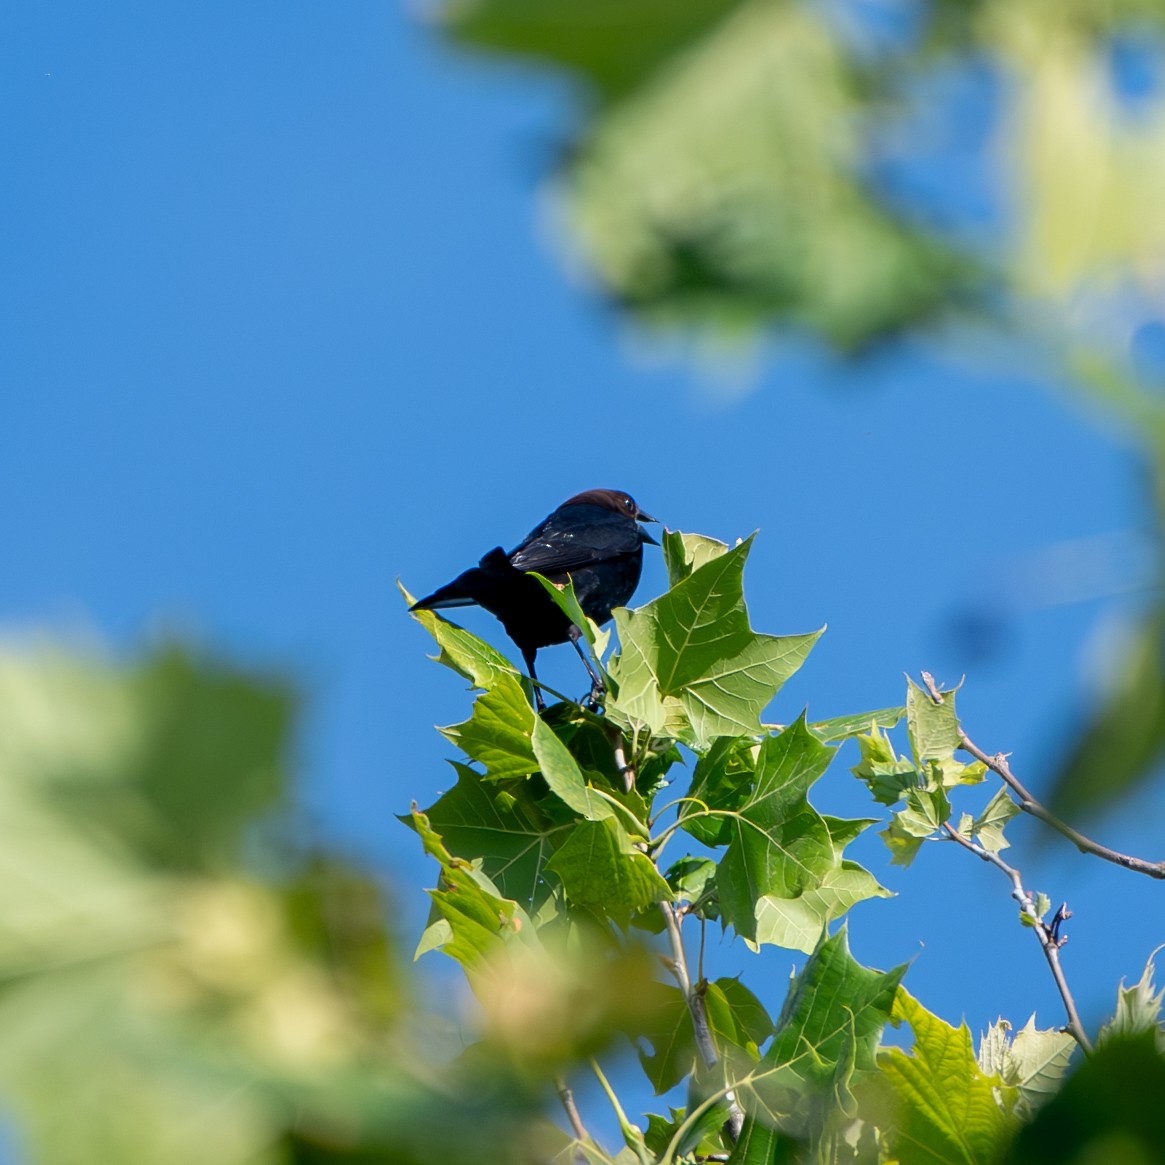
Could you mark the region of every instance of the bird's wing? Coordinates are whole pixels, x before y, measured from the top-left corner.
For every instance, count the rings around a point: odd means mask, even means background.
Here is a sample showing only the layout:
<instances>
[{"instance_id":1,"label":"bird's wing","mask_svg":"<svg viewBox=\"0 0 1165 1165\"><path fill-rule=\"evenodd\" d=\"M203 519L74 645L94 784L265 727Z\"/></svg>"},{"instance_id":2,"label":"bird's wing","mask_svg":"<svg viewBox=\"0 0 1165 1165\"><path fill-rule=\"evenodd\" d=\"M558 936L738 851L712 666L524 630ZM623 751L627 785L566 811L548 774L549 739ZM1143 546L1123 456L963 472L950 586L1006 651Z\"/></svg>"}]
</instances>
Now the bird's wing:
<instances>
[{"instance_id":1,"label":"bird's wing","mask_svg":"<svg viewBox=\"0 0 1165 1165\"><path fill-rule=\"evenodd\" d=\"M641 546L640 532L636 521L602 507L587 505L575 505L557 510L530 533L520 546L510 553L510 561L519 571L535 571L547 575L566 573L575 569L632 553Z\"/></svg>"}]
</instances>

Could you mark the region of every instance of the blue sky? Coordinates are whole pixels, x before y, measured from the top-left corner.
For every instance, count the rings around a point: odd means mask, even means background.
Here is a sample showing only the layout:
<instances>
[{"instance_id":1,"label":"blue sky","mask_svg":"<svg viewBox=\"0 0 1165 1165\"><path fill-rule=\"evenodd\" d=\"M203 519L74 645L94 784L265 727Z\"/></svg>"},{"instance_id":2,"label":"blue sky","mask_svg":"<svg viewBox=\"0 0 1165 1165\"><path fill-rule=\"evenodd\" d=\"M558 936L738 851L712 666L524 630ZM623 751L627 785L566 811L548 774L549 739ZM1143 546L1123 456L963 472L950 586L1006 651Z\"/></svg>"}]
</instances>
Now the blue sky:
<instances>
[{"instance_id":1,"label":"blue sky","mask_svg":"<svg viewBox=\"0 0 1165 1165\"><path fill-rule=\"evenodd\" d=\"M987 748L1014 751L1014 765L1037 788L1086 703L1088 662L1131 605L1127 597L1048 606L1066 581L1045 551L1067 540L1133 539L1145 523L1137 467L1118 437L1024 374L919 347L901 348L847 370L806 345L770 345L752 373L713 371L641 341L564 273L544 230L537 177L570 113L565 90L533 73L460 57L398 6L368 3L52 4L23 2L7 15L0 70L6 179L0 186L0 542L0 621L11 636L47 633L128 652L172 629L249 664L293 669L306 698L301 777L313 822L394 875L406 932L417 925L432 875L394 814L446 787L451 749L430 727L464 718L470 701L458 678L429 662L426 635L404 615L394 578L422 594L498 543L510 546L567 495L597 485L625 488L669 526L730 539L761 529L745 580L756 628L775 633L830 629L770 716L833 715L900 702L905 670L967 680L959 702L969 732ZM1059 1024L1061 1011L1034 941L1014 923L1004 879L949 847L930 847L912 871L891 870L872 834L859 855L901 897L855 910L852 941L858 958L881 967L915 958L906 984L935 1011L980 1029L997 1015ZM1147 908L1129 874L1074 856L1021 822L1013 855L1033 883L1076 909L1066 961L1086 1014L1096 1017L1161 937L1134 923ZM1012 577L1036 575L993 656L975 661L949 634L952 612L1010 601ZM862 816L873 810L840 761L818 789L820 808ZM1097 830L1113 844L1155 853L1145 802ZM546 681L582 691L573 652L545 653ZM728 945L724 969L755 981L753 957ZM773 1006L790 959L783 953L764 962ZM639 599L659 593L664 575L656 557L646 568ZM470 612L465 623L508 650L496 623Z\"/></svg>"}]
</instances>

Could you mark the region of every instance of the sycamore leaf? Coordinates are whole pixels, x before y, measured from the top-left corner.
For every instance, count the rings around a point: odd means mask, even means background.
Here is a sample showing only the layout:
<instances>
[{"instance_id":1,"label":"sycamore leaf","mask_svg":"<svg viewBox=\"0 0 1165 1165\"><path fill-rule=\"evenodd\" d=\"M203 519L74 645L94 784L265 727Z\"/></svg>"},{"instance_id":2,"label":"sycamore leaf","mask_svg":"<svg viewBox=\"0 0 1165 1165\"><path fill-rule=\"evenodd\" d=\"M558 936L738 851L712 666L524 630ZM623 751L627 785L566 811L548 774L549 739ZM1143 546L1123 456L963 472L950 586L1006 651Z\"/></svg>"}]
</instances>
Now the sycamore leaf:
<instances>
[{"instance_id":1,"label":"sycamore leaf","mask_svg":"<svg viewBox=\"0 0 1165 1165\"><path fill-rule=\"evenodd\" d=\"M951 807L942 787L932 790L917 788L907 789L904 794L905 807L892 815L889 826L880 835L892 853L892 864L909 866L924 842L950 817Z\"/></svg>"},{"instance_id":2,"label":"sycamore leaf","mask_svg":"<svg viewBox=\"0 0 1165 1165\"><path fill-rule=\"evenodd\" d=\"M455 764L458 783L424 812L431 825L453 852L480 860L484 872L504 895L533 910L547 895L550 889L544 877L545 865L564 840L570 825L553 821L535 801L525 782L506 791L467 767Z\"/></svg>"},{"instance_id":3,"label":"sycamore leaf","mask_svg":"<svg viewBox=\"0 0 1165 1165\"><path fill-rule=\"evenodd\" d=\"M905 706L897 706L810 723L809 728L825 743L835 743L881 729L888 729L898 724L905 714Z\"/></svg>"},{"instance_id":4,"label":"sycamore leaf","mask_svg":"<svg viewBox=\"0 0 1165 1165\"><path fill-rule=\"evenodd\" d=\"M728 844L732 831L730 814L738 810L748 794L756 770L756 757L759 747L749 738L722 737L717 739L706 753L698 758L687 797L680 807L679 819L684 829L704 844L710 846Z\"/></svg>"},{"instance_id":5,"label":"sycamore leaf","mask_svg":"<svg viewBox=\"0 0 1165 1165\"><path fill-rule=\"evenodd\" d=\"M465 629L449 621L434 611L413 611L411 616L429 631L439 646L440 652L435 660L459 673L478 688L487 689L503 674L517 675L516 668L500 652ZM397 585L406 602L410 605L416 600L398 581Z\"/></svg>"},{"instance_id":6,"label":"sycamore leaf","mask_svg":"<svg viewBox=\"0 0 1165 1165\"><path fill-rule=\"evenodd\" d=\"M550 788L562 801L588 820L601 820L618 812L635 824L638 836L646 837L646 827L636 822L631 812L603 797L588 784L582 771L567 748L540 718L534 717L530 743L539 769Z\"/></svg>"},{"instance_id":7,"label":"sycamore leaf","mask_svg":"<svg viewBox=\"0 0 1165 1165\"><path fill-rule=\"evenodd\" d=\"M721 1130L729 1112L724 1105L712 1105L693 1121L680 1137L675 1150L677 1160L685 1160L694 1155L704 1157L723 1151ZM648 1114L648 1127L644 1137L648 1150L658 1159L662 1157L687 1118L687 1110L671 1108L669 1118Z\"/></svg>"},{"instance_id":8,"label":"sycamore leaf","mask_svg":"<svg viewBox=\"0 0 1165 1165\"><path fill-rule=\"evenodd\" d=\"M835 864L835 851L826 821L807 801L808 788L823 774L832 759L833 750L821 744L809 731L801 719L777 736L765 738L758 755L755 782L744 801L730 816L730 840L716 876L722 916L746 939L758 942L757 911L761 898L795 899L818 887Z\"/></svg>"},{"instance_id":9,"label":"sycamore leaf","mask_svg":"<svg viewBox=\"0 0 1165 1165\"><path fill-rule=\"evenodd\" d=\"M691 1014L680 988L660 983L656 987L656 998L641 1012L639 1026L631 1034L637 1043L640 1065L658 1095L670 1090L694 1069L696 1054ZM642 1045L644 1039L650 1046L650 1051Z\"/></svg>"},{"instance_id":10,"label":"sycamore leaf","mask_svg":"<svg viewBox=\"0 0 1165 1165\"><path fill-rule=\"evenodd\" d=\"M665 878L677 899L695 902L714 892L714 883L717 866L712 859L688 856L674 863L666 873ZM715 917L715 915L704 914L705 917Z\"/></svg>"},{"instance_id":11,"label":"sycamore leaf","mask_svg":"<svg viewBox=\"0 0 1165 1165\"><path fill-rule=\"evenodd\" d=\"M960 743L959 724L955 709L955 691L940 692L941 701L937 704L927 692L908 677L906 709L909 737L916 761L920 764L933 760L941 761L951 758Z\"/></svg>"},{"instance_id":12,"label":"sycamore leaf","mask_svg":"<svg viewBox=\"0 0 1165 1165\"><path fill-rule=\"evenodd\" d=\"M1009 1035L1012 1026L1002 1019L991 1026L981 1041L977 1060L980 1070L987 1076L999 1076L1007 1088L1015 1090L1015 1111L1022 1117L1027 1118L1043 1103L1058 1091L1072 1055L1077 1046L1075 1039L1068 1033L1053 1029L1037 1030L1034 1014L1012 1039Z\"/></svg>"},{"instance_id":13,"label":"sycamore leaf","mask_svg":"<svg viewBox=\"0 0 1165 1165\"><path fill-rule=\"evenodd\" d=\"M770 1046L761 1062L764 1070L756 1076L751 1089L760 1116L801 1136L806 1132L805 1117L815 1111L818 1128L830 1109L852 1113L854 1106L852 1087L856 1074L868 1075L876 1069L879 1038L890 1015L896 989L906 969L903 965L885 974L859 965L850 953L844 925L835 936L824 937L791 985ZM801 1119L795 1123L786 1119L799 1108Z\"/></svg>"},{"instance_id":14,"label":"sycamore leaf","mask_svg":"<svg viewBox=\"0 0 1165 1165\"><path fill-rule=\"evenodd\" d=\"M785 681L799 668L820 632L799 636L776 637L756 634L750 628L742 590L742 572L752 539L702 564L665 594L636 610L615 611L621 651L612 659L610 672L619 694L609 701L607 711L615 722L659 736L673 736L700 750L717 737L760 734L759 715Z\"/></svg>"},{"instance_id":15,"label":"sycamore leaf","mask_svg":"<svg viewBox=\"0 0 1165 1165\"><path fill-rule=\"evenodd\" d=\"M593 911L600 917L609 917L626 926L632 915L672 896L671 889L646 854L635 848L625 830L611 816L601 820L576 822L564 842L545 867L560 878L568 898L576 907Z\"/></svg>"},{"instance_id":16,"label":"sycamore leaf","mask_svg":"<svg viewBox=\"0 0 1165 1165\"><path fill-rule=\"evenodd\" d=\"M889 897L893 894L884 887L865 869L857 863L847 860L825 874L820 884L796 898L786 899L764 894L758 901L756 911L756 944L766 943L793 950L809 951L813 948L830 922L843 916L857 903L875 897Z\"/></svg>"},{"instance_id":17,"label":"sycamore leaf","mask_svg":"<svg viewBox=\"0 0 1165 1165\"><path fill-rule=\"evenodd\" d=\"M412 823L427 853L436 858L441 867L441 881L438 889L429 892L436 911L447 924L447 938L444 928L440 931L442 950L460 963L471 979L490 978L501 970L505 950L511 943L538 944L529 915L514 902L500 897L489 879L471 864L449 853L441 838L431 827L425 815L413 809Z\"/></svg>"},{"instance_id":18,"label":"sycamore leaf","mask_svg":"<svg viewBox=\"0 0 1165 1165\"><path fill-rule=\"evenodd\" d=\"M565 584L557 584L535 571L526 572L537 581L572 624L580 628L586 641L586 647L596 668L601 670L600 657L605 649L609 633L601 631L595 622L585 615L577 599L570 577Z\"/></svg>"},{"instance_id":19,"label":"sycamore leaf","mask_svg":"<svg viewBox=\"0 0 1165 1165\"><path fill-rule=\"evenodd\" d=\"M1155 956L1161 948L1157 948L1148 958L1139 980L1130 987L1126 987L1123 978L1118 988L1116 1008L1113 1017L1102 1026L1099 1035L1099 1043L1123 1036L1132 1036L1152 1031L1161 1049L1165 1051L1165 1029L1162 1025L1162 1003L1165 998L1165 989L1157 990L1154 982Z\"/></svg>"},{"instance_id":20,"label":"sycamore leaf","mask_svg":"<svg viewBox=\"0 0 1165 1165\"><path fill-rule=\"evenodd\" d=\"M895 1159L905 1165L985 1165L997 1161L1017 1123L996 1100L996 1092L1005 1086L999 1075L984 1075L975 1057L970 1033L965 1024L956 1030L925 1009L901 988L894 1001L893 1023L908 1023L914 1033L914 1044L910 1054L899 1048L884 1049L878 1057L882 1077L892 1099L881 1125Z\"/></svg>"},{"instance_id":21,"label":"sycamore leaf","mask_svg":"<svg viewBox=\"0 0 1165 1165\"><path fill-rule=\"evenodd\" d=\"M693 571L728 552L729 546L721 541L701 535L668 530L664 532L661 542L665 565L668 573L669 585L673 587L690 576Z\"/></svg>"},{"instance_id":22,"label":"sycamore leaf","mask_svg":"<svg viewBox=\"0 0 1165 1165\"><path fill-rule=\"evenodd\" d=\"M531 743L531 738L538 720L516 677L511 673L503 673L494 677L489 688L475 699L472 716L462 723L441 729L442 733L465 752L467 756L485 765L487 775L494 778L519 777L538 771L539 763Z\"/></svg>"},{"instance_id":23,"label":"sycamore leaf","mask_svg":"<svg viewBox=\"0 0 1165 1165\"><path fill-rule=\"evenodd\" d=\"M1011 799L1005 786L1001 786L986 807L974 820L971 827L971 834L982 847L992 853L997 853L1011 844L1003 836L1003 829L1007 822L1022 812L1021 808Z\"/></svg>"},{"instance_id":24,"label":"sycamore leaf","mask_svg":"<svg viewBox=\"0 0 1165 1165\"><path fill-rule=\"evenodd\" d=\"M870 733L857 736L861 761L850 770L856 777L866 783L874 799L885 805L892 805L899 801L907 789L919 786L922 782L915 765L904 757L896 756L892 743L887 733L876 727Z\"/></svg>"}]
</instances>

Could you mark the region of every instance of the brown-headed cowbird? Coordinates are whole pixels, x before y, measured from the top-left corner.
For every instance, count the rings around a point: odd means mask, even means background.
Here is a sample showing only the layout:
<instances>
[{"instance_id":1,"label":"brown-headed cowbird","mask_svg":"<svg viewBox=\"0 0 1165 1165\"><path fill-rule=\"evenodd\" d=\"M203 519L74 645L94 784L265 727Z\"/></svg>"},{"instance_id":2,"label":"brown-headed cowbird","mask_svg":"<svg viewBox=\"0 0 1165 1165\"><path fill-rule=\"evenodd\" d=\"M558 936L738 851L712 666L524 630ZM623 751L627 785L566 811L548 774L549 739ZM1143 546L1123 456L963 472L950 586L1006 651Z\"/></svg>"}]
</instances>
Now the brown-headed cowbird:
<instances>
[{"instance_id":1,"label":"brown-headed cowbird","mask_svg":"<svg viewBox=\"0 0 1165 1165\"><path fill-rule=\"evenodd\" d=\"M567 618L528 571L535 571L557 584L571 580L582 611L599 625L608 622L613 608L627 604L641 575L644 541L659 545L638 523L657 521L639 509L633 498L623 490L592 489L571 497L534 528L509 555L500 546L490 551L475 566L412 606L412 610L434 610L478 604L495 615L522 653L531 678L538 709L545 707L535 673L535 657L540 647L572 641L592 680L591 702L601 701L604 686L579 642L582 631Z\"/></svg>"}]
</instances>

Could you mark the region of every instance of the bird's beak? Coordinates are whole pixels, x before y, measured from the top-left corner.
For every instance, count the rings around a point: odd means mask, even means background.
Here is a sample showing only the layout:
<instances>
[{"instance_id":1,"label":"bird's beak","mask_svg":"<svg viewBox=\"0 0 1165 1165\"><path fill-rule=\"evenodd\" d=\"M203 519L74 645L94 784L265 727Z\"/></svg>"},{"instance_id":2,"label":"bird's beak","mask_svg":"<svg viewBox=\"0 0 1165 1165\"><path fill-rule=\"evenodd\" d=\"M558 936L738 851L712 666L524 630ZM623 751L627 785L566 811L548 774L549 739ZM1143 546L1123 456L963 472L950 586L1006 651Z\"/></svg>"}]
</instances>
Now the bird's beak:
<instances>
[{"instance_id":1,"label":"bird's beak","mask_svg":"<svg viewBox=\"0 0 1165 1165\"><path fill-rule=\"evenodd\" d=\"M649 543L657 546L661 544L657 540L644 530L640 530L640 534L641 542Z\"/></svg>"},{"instance_id":2,"label":"bird's beak","mask_svg":"<svg viewBox=\"0 0 1165 1165\"><path fill-rule=\"evenodd\" d=\"M659 520L640 510L637 514L637 520L643 522L658 523Z\"/></svg>"},{"instance_id":3,"label":"bird's beak","mask_svg":"<svg viewBox=\"0 0 1165 1165\"><path fill-rule=\"evenodd\" d=\"M659 520L640 510L636 515L639 522L646 522L657 523ZM656 545L660 545L658 541L645 531L641 529L640 534L641 541Z\"/></svg>"}]
</instances>

